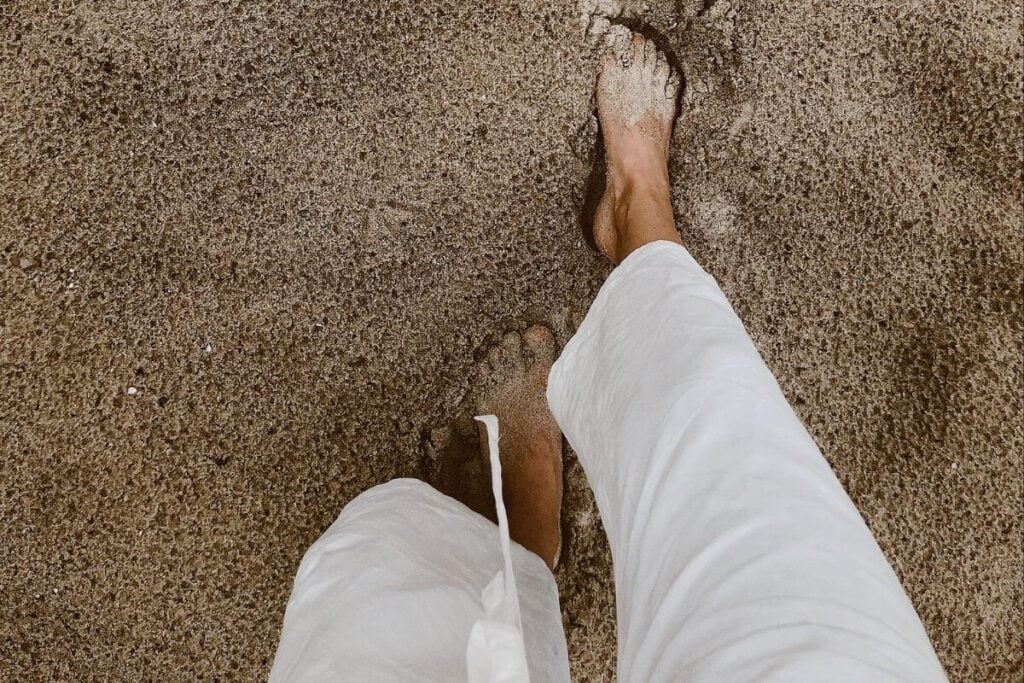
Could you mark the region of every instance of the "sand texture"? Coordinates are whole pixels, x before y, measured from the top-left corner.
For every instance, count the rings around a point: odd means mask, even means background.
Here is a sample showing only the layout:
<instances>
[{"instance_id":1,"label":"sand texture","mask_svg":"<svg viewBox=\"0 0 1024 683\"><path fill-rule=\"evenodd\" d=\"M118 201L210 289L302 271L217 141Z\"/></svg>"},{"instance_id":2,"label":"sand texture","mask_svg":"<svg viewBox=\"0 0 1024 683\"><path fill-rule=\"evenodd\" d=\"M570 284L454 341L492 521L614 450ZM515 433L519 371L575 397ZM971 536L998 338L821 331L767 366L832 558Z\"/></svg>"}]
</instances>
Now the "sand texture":
<instances>
[{"instance_id":1,"label":"sand texture","mask_svg":"<svg viewBox=\"0 0 1024 683\"><path fill-rule=\"evenodd\" d=\"M254 0L7 2L0 12L0 679L259 679L269 671L293 574L305 549L359 491L397 476L465 480L440 462L455 441L476 356L505 331L544 321L566 339L611 267L585 244L577 223L593 161L592 87L595 64L575 0L491 2L460 0L329 3ZM672 147L673 199L685 243L726 290L785 391L867 520L918 608L953 681L1021 681L1022 672L1022 204L1022 10L1016 0L861 2L842 0L653 0L623 3L621 21L649 26L682 67L687 83ZM566 550L558 575L575 678L608 681L615 668L614 602L607 545L579 464L570 452L566 466Z\"/></svg>"}]
</instances>

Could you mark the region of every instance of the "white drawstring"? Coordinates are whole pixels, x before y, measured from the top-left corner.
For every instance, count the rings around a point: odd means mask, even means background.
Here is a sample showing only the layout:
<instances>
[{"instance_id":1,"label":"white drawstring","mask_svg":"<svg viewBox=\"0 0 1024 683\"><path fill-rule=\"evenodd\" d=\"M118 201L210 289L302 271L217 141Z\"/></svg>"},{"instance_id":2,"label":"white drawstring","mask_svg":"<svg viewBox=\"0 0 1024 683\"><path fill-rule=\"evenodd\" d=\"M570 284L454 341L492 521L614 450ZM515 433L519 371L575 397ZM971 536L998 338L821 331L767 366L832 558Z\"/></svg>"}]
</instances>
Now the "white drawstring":
<instances>
[{"instance_id":1,"label":"white drawstring","mask_svg":"<svg viewBox=\"0 0 1024 683\"><path fill-rule=\"evenodd\" d=\"M492 486L497 512L499 538L504 559L504 570L498 572L481 594L485 616L474 623L467 646L467 669L469 683L528 683L529 679L519 605L513 571L511 553L511 542L507 517L502 494L501 464L499 457L499 430L497 417L493 415L475 416L487 429Z\"/></svg>"}]
</instances>

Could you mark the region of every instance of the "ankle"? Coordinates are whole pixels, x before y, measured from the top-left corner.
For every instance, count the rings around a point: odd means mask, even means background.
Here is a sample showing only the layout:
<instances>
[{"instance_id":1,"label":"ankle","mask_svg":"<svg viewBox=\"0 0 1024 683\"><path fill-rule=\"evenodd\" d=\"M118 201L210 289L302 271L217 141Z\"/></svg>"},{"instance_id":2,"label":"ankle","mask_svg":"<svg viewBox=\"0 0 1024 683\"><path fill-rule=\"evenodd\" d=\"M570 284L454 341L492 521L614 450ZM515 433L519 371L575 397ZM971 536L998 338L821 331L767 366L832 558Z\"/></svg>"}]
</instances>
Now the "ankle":
<instances>
[{"instance_id":1,"label":"ankle","mask_svg":"<svg viewBox=\"0 0 1024 683\"><path fill-rule=\"evenodd\" d=\"M619 150L609 168L609 176L617 198L626 193L638 190L667 189L669 185L667 151L649 144L647 145L637 145Z\"/></svg>"},{"instance_id":2,"label":"ankle","mask_svg":"<svg viewBox=\"0 0 1024 683\"><path fill-rule=\"evenodd\" d=\"M661 177L649 175L630 179L616 187L613 199L614 229L614 249L613 260L618 263L635 250L653 241L666 240L681 243L675 224L671 202L671 192L667 172Z\"/></svg>"},{"instance_id":3,"label":"ankle","mask_svg":"<svg viewBox=\"0 0 1024 683\"><path fill-rule=\"evenodd\" d=\"M662 202L670 196L670 187L667 170L663 173L654 173L650 172L638 173L620 173L612 182L614 206L617 214L620 207L653 202Z\"/></svg>"}]
</instances>

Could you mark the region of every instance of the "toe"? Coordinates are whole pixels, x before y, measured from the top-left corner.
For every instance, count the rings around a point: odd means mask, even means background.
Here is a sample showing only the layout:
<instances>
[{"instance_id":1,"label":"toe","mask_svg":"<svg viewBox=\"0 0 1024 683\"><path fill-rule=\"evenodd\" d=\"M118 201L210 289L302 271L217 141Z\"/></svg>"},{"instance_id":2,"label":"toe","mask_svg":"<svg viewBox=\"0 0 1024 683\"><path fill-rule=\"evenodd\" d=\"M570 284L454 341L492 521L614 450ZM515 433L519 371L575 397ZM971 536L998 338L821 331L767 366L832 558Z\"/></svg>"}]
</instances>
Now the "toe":
<instances>
[{"instance_id":1,"label":"toe","mask_svg":"<svg viewBox=\"0 0 1024 683\"><path fill-rule=\"evenodd\" d=\"M659 52L658 54L654 71L654 77L657 82L664 83L669 77L671 73L671 68L665 55Z\"/></svg>"},{"instance_id":2,"label":"toe","mask_svg":"<svg viewBox=\"0 0 1024 683\"><path fill-rule=\"evenodd\" d=\"M646 44L646 40L640 33L634 33L631 40L630 59L630 64L642 65L643 63Z\"/></svg>"},{"instance_id":3,"label":"toe","mask_svg":"<svg viewBox=\"0 0 1024 683\"><path fill-rule=\"evenodd\" d=\"M519 369L523 367L523 351L520 334L514 332L508 332L503 338L501 345L501 353L504 362L515 369Z\"/></svg>"},{"instance_id":4,"label":"toe","mask_svg":"<svg viewBox=\"0 0 1024 683\"><path fill-rule=\"evenodd\" d=\"M674 99L677 97L681 83L681 78L679 73L675 69L671 69L671 72L665 84L665 97L668 99Z\"/></svg>"},{"instance_id":5,"label":"toe","mask_svg":"<svg viewBox=\"0 0 1024 683\"><path fill-rule=\"evenodd\" d=\"M549 328L539 325L535 325L527 330L523 337L524 344L531 361L546 368L554 362L555 356L555 340L553 334Z\"/></svg>"},{"instance_id":6,"label":"toe","mask_svg":"<svg viewBox=\"0 0 1024 683\"><path fill-rule=\"evenodd\" d=\"M643 63L646 70L653 72L656 66L658 57L658 50L654 42L648 39L644 43Z\"/></svg>"}]
</instances>

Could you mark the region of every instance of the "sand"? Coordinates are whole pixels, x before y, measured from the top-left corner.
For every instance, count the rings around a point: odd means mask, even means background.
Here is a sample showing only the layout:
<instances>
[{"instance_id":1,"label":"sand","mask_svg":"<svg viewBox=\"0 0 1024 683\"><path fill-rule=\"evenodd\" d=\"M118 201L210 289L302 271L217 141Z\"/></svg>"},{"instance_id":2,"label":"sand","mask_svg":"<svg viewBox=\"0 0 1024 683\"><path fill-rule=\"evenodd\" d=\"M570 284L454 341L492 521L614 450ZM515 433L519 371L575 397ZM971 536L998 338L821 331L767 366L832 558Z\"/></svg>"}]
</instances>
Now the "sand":
<instances>
[{"instance_id":1,"label":"sand","mask_svg":"<svg viewBox=\"0 0 1024 683\"><path fill-rule=\"evenodd\" d=\"M268 672L293 574L304 550L359 491L397 476L435 476L473 377L474 357L507 330L545 321L566 336L610 270L577 228L595 144L591 96L594 66L575 1L537 2L141 2L37 3L13 0L0 9L0 586L0 658L4 679L254 679ZM672 148L673 199L685 243L724 287L779 381L867 520L910 594L953 681L1008 681L1022 677L1022 407L1021 7L1015 2L649 0L624 4L623 21L647 25L683 68L687 83ZM576 679L608 680L615 667L614 602L606 542L578 463L568 454L565 552L558 575Z\"/></svg>"}]
</instances>

